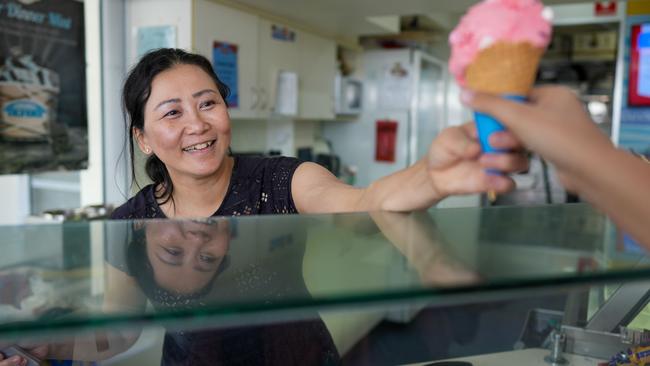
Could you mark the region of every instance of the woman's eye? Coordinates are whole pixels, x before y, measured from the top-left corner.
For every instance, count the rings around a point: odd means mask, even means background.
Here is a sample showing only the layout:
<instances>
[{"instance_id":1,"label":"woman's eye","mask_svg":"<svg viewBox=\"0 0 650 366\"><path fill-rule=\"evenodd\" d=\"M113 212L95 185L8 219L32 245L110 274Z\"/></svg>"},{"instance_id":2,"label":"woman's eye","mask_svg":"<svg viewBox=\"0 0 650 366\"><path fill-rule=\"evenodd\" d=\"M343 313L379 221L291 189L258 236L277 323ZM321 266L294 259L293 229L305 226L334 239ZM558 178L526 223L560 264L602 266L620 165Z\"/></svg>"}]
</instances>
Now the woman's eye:
<instances>
[{"instance_id":1,"label":"woman's eye","mask_svg":"<svg viewBox=\"0 0 650 366\"><path fill-rule=\"evenodd\" d=\"M181 254L182 254L182 250L181 250L174 248L164 248L165 251L169 254L173 256L177 256Z\"/></svg>"},{"instance_id":2,"label":"woman's eye","mask_svg":"<svg viewBox=\"0 0 650 366\"><path fill-rule=\"evenodd\" d=\"M172 117L176 116L181 113L180 112L176 110L171 110L167 112L164 116L165 117Z\"/></svg>"},{"instance_id":3,"label":"woman's eye","mask_svg":"<svg viewBox=\"0 0 650 366\"><path fill-rule=\"evenodd\" d=\"M213 256L210 255L200 254L199 257L201 261L208 263L213 263L217 261L217 258Z\"/></svg>"},{"instance_id":4,"label":"woman's eye","mask_svg":"<svg viewBox=\"0 0 650 366\"><path fill-rule=\"evenodd\" d=\"M200 104L200 106L202 109L206 109L210 107L211 107L216 104L216 102L212 100L208 100L210 101L206 101Z\"/></svg>"}]
</instances>

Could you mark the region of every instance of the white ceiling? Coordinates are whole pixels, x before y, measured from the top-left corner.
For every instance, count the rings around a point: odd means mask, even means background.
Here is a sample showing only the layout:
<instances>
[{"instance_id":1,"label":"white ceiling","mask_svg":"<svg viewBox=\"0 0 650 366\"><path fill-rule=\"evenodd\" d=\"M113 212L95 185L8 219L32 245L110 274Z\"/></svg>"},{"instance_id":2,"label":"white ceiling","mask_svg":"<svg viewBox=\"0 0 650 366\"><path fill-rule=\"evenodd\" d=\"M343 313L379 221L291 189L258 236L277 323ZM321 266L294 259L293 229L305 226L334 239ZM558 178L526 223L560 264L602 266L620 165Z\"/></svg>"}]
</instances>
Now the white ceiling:
<instances>
[{"instance_id":1,"label":"white ceiling","mask_svg":"<svg viewBox=\"0 0 650 366\"><path fill-rule=\"evenodd\" d=\"M429 17L439 24L450 20L446 26L456 24L459 17L472 5L478 2L477 0L237 0L236 2L263 12L287 19L293 22L306 25L330 35L342 38L349 38L364 35L387 33L387 28L367 20L370 17L400 16L405 15L421 15ZM545 5L592 2L594 0L544 0Z\"/></svg>"}]
</instances>

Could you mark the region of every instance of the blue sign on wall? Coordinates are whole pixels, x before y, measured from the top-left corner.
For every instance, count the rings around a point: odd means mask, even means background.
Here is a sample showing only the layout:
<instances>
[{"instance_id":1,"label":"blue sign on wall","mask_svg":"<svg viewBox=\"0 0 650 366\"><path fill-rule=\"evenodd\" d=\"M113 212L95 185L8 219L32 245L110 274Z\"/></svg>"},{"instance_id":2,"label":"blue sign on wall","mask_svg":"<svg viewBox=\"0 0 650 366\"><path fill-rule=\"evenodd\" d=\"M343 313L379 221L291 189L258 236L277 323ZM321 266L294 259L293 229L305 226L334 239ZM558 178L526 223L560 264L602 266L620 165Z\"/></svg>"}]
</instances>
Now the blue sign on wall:
<instances>
[{"instance_id":1,"label":"blue sign on wall","mask_svg":"<svg viewBox=\"0 0 650 366\"><path fill-rule=\"evenodd\" d=\"M238 79L238 45L222 42L214 41L213 46L213 67L219 79L228 86L230 90L230 94L226 101L229 107L235 108L239 107Z\"/></svg>"}]
</instances>

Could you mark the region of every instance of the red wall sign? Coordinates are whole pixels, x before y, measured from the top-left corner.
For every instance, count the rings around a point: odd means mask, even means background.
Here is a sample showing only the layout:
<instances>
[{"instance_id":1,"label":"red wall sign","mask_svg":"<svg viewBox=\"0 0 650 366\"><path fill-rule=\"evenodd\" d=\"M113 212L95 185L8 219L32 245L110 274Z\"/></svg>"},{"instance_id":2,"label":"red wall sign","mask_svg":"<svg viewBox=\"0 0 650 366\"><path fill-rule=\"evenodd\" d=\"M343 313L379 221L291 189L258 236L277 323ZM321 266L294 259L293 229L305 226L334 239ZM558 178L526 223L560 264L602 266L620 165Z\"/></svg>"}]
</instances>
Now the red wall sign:
<instances>
[{"instance_id":1,"label":"red wall sign","mask_svg":"<svg viewBox=\"0 0 650 366\"><path fill-rule=\"evenodd\" d=\"M376 144L375 159L376 161L391 162L395 162L395 153L397 133L398 122L389 120L378 120L376 123Z\"/></svg>"},{"instance_id":2,"label":"red wall sign","mask_svg":"<svg viewBox=\"0 0 650 366\"><path fill-rule=\"evenodd\" d=\"M594 14L597 16L607 16L616 15L617 11L617 2L615 1L598 1L594 3Z\"/></svg>"}]
</instances>

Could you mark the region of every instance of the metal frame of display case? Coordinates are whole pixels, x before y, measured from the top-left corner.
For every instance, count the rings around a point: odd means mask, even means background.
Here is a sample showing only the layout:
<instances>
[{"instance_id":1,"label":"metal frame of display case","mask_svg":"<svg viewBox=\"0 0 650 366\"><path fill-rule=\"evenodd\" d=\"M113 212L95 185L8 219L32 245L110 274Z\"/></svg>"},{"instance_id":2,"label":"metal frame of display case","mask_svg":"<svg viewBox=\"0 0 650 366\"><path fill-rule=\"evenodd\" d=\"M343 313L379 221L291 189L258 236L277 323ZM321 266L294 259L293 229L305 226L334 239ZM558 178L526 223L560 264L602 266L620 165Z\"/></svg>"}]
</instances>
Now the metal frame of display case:
<instances>
[{"instance_id":1,"label":"metal frame of display case","mask_svg":"<svg viewBox=\"0 0 650 366\"><path fill-rule=\"evenodd\" d=\"M566 320L560 329L565 338L565 352L580 355L586 355L606 359L627 348L646 342L650 339L647 331L630 329L626 327L643 309L650 301L650 282L646 281L623 283L583 326L575 325L575 319L580 318L575 314L583 312L584 308L569 303L565 315Z\"/></svg>"}]
</instances>

